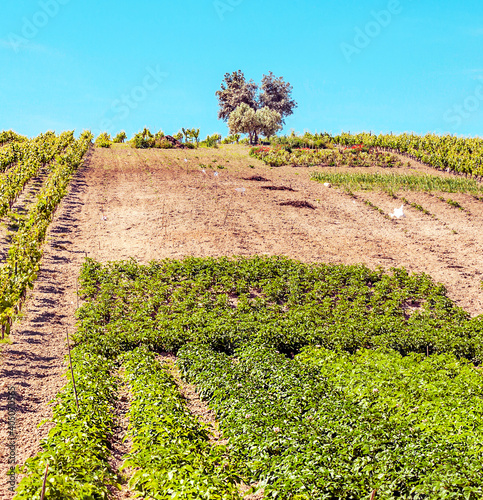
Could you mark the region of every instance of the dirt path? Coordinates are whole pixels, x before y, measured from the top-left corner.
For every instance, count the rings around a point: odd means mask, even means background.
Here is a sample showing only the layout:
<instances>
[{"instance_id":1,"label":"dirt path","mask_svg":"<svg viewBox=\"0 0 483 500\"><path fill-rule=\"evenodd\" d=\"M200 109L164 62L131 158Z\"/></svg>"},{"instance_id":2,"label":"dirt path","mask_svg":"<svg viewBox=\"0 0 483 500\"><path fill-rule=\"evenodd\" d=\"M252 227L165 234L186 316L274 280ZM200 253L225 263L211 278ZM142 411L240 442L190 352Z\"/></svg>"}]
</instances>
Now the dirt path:
<instances>
[{"instance_id":1,"label":"dirt path","mask_svg":"<svg viewBox=\"0 0 483 500\"><path fill-rule=\"evenodd\" d=\"M64 383L65 329L74 328L75 284L85 253L102 261L135 258L143 262L165 258L180 258L187 255L206 256L266 254L282 254L308 262L364 263L371 267L405 266L411 271L427 273L446 285L452 298L473 315L483 313L483 290L479 287L483 274L483 263L479 258L483 245L483 204L460 194L457 200L470 212L462 212L429 195L408 193L408 200L420 203L437 216L435 220L411 208L406 209L407 218L397 221L388 221L358 199L354 200L342 191L309 180L309 169L285 167L271 169L246 155L246 150L236 146L215 150L160 150L138 151L123 146L105 150L96 149L87 166L79 171L53 224L40 276L26 308L26 318L15 328L11 345L3 345L0 366L0 499L9 499L6 474L9 448L7 412L9 387L15 386L15 448L17 464L37 452L39 439L49 431L45 426L37 431L36 425L51 414L48 403ZM388 213L399 205L398 201L376 193L361 194ZM278 205L289 200L310 201L316 210ZM271 191L260 188L267 185L290 186L294 191ZM243 179L259 174L271 182L257 182Z\"/></svg>"}]
</instances>

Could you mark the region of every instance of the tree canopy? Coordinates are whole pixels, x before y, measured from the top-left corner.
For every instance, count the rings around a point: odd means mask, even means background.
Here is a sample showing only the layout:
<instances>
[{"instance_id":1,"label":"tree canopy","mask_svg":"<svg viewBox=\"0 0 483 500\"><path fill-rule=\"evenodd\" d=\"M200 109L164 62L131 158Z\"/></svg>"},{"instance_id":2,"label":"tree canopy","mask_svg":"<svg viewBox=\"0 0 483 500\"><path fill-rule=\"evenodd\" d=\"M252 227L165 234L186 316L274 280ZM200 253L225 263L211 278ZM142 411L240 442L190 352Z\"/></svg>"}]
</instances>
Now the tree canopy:
<instances>
[{"instance_id":1,"label":"tree canopy","mask_svg":"<svg viewBox=\"0 0 483 500\"><path fill-rule=\"evenodd\" d=\"M248 83L240 69L238 72L226 73L223 81L221 85L221 90L217 91L216 95L218 99L220 108L218 114L218 118L227 121L231 113L241 104L245 104L255 110L258 108L257 97L258 85L251 79Z\"/></svg>"},{"instance_id":2,"label":"tree canopy","mask_svg":"<svg viewBox=\"0 0 483 500\"><path fill-rule=\"evenodd\" d=\"M257 142L259 134L266 137L270 137L282 128L282 119L281 115L278 111L272 110L267 107L255 110L245 103L242 103L231 113L228 120L228 124L231 134L240 133L244 133L249 135L249 140L251 144Z\"/></svg>"}]
</instances>

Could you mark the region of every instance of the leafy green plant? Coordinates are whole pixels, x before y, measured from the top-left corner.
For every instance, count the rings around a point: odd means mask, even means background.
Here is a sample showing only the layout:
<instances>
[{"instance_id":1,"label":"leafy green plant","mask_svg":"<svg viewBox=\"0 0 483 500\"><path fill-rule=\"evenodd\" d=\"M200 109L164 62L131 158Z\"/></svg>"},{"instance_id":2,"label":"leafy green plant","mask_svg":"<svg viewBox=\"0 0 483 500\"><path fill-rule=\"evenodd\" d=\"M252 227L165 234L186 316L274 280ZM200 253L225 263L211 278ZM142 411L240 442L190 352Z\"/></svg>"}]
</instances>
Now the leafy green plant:
<instances>
[{"instance_id":1,"label":"leafy green plant","mask_svg":"<svg viewBox=\"0 0 483 500\"><path fill-rule=\"evenodd\" d=\"M264 486L265 498L340 499L368 498L375 489L382 498L433 499L453 498L477 500L483 493L479 463L483 457L480 444L483 431L482 375L473 365L449 355L410 355L404 357L395 352L362 350L352 354L311 347L291 359L267 347L247 346L237 351L233 357L202 346L188 345L179 352L179 367L188 380L196 385L201 396L208 401L218 417L224 436L228 439L230 455L246 476Z\"/></svg>"},{"instance_id":2,"label":"leafy green plant","mask_svg":"<svg viewBox=\"0 0 483 500\"><path fill-rule=\"evenodd\" d=\"M130 435L132 439L132 450L125 460L124 467L129 467L135 470L129 482L130 487L145 496L160 499L171 499L174 493L179 499L204 498L226 500L240 498L236 486L239 479L230 469L224 446L212 446L209 442L209 433L188 410L171 375L155 359L154 354L145 348L138 348L124 355L123 360L126 380L132 390L132 401L129 414L130 420Z\"/></svg>"},{"instance_id":3,"label":"leafy green plant","mask_svg":"<svg viewBox=\"0 0 483 500\"><path fill-rule=\"evenodd\" d=\"M113 141L112 141L110 136L107 132L103 132L97 137L95 141L95 145L96 147L109 148L111 145Z\"/></svg>"},{"instance_id":4,"label":"leafy green plant","mask_svg":"<svg viewBox=\"0 0 483 500\"><path fill-rule=\"evenodd\" d=\"M118 381L111 375L114 367L110 360L90 353L82 347L77 347L72 352L75 380L79 401L79 412L77 409L71 377L67 375L70 381L57 398L53 419L55 425L41 444L42 450L38 455L27 460L24 466L17 469L17 473L25 475L17 489L15 500L29 500L40 497L45 469L48 463L48 479L46 483L45 499L68 499L79 500L89 498L110 499L109 486L118 487L119 478L109 465L110 449L110 440L115 427L114 410Z\"/></svg>"},{"instance_id":5,"label":"leafy green plant","mask_svg":"<svg viewBox=\"0 0 483 500\"><path fill-rule=\"evenodd\" d=\"M218 144L221 139L221 135L219 134L214 134L211 136L207 136L207 137L204 141L200 142L200 146L207 147L218 148Z\"/></svg>"},{"instance_id":6,"label":"leafy green plant","mask_svg":"<svg viewBox=\"0 0 483 500\"><path fill-rule=\"evenodd\" d=\"M483 166L481 159L483 148L483 140L479 138L461 138L450 135L439 136L434 134L428 134L421 136L406 133L398 135L388 134L375 135L370 133L363 133L354 135L343 133L331 138L335 143L346 146L351 146L357 144L362 144L366 146L380 148L391 151L396 151L410 158L414 159L441 170L479 177L483 176Z\"/></svg>"},{"instance_id":7,"label":"leafy green plant","mask_svg":"<svg viewBox=\"0 0 483 500\"><path fill-rule=\"evenodd\" d=\"M286 146L272 148L268 146L263 146L255 147L250 150L250 156L257 158L261 160L268 165L273 166L293 165L294 166L304 166L308 167L317 165L336 166L363 167L368 167L377 166L385 168L390 168L400 164L399 160L394 156L373 151L367 152L361 149L354 150L322 149L296 149L291 146Z\"/></svg>"},{"instance_id":8,"label":"leafy green plant","mask_svg":"<svg viewBox=\"0 0 483 500\"><path fill-rule=\"evenodd\" d=\"M432 193L435 192L483 194L483 188L480 183L472 179L444 177L433 175L422 174L418 175L410 174L380 173L356 173L338 172L334 173L326 172L312 172L311 179L323 183L328 182L336 186L346 186L353 190L373 190L378 189L382 191L391 191L395 193L399 191L412 191Z\"/></svg>"},{"instance_id":9,"label":"leafy green plant","mask_svg":"<svg viewBox=\"0 0 483 500\"><path fill-rule=\"evenodd\" d=\"M154 147L155 139L153 135L148 128L144 128L143 130L134 135L130 142L133 147L139 149L144 149Z\"/></svg>"},{"instance_id":10,"label":"leafy green plant","mask_svg":"<svg viewBox=\"0 0 483 500\"><path fill-rule=\"evenodd\" d=\"M411 202L404 198L405 197L401 198L403 202L409 205L419 211L420 211L426 215L428 215L434 218L436 218L433 214L422 206L421 205L414 202Z\"/></svg>"},{"instance_id":11,"label":"leafy green plant","mask_svg":"<svg viewBox=\"0 0 483 500\"><path fill-rule=\"evenodd\" d=\"M423 274L410 274L402 268L371 270L361 265L304 264L285 257L253 257L168 259L143 266L134 260L102 264L87 258L80 273L81 295L86 300L78 312L79 323L74 338L74 373L81 377L80 417L76 413L70 384L66 390L69 407L62 415L40 456L30 460L23 498L35 498L45 466L47 449L53 458L67 456L53 484L75 485L84 493L99 483L116 485L118 478L108 466L107 446L113 425L111 405L115 404L118 380L112 375L120 368L132 396L130 413L132 448L124 464L133 470L130 487L151 498L237 498L235 484L240 480L264 490L264 498L320 500L368 498L374 492L387 499L478 499L483 495L481 476L483 425L483 386L478 365L483 359L483 317L472 318L448 298L444 288ZM189 413L170 372L156 357L161 352L176 353L180 371L215 412L227 447L210 445L206 429ZM77 441L71 436L92 400L96 422L85 427L87 447L96 442L98 453L76 463ZM67 487L51 498L65 498L74 495ZM75 454L63 450L72 441Z\"/></svg>"},{"instance_id":12,"label":"leafy green plant","mask_svg":"<svg viewBox=\"0 0 483 500\"><path fill-rule=\"evenodd\" d=\"M380 269L374 271L363 266L307 265L281 257L235 258L205 259L189 258L179 261L163 261L146 267L131 261L102 266L89 259L82 273L83 292L90 300L80 313L92 330L89 336L97 337L95 325L99 324L104 331L99 353L117 352L143 343L156 350L175 352L188 342L203 343L215 349L230 353L247 343L264 344L287 354L296 353L306 345L319 344L325 347L353 352L362 347L388 347L403 353L413 352L426 353L429 345L434 353L450 353L479 362L483 360L481 339L483 324L480 318L472 318L449 299L443 286L435 283L426 275L411 275L404 269L396 268L387 273ZM109 321L105 322L98 318L98 309L109 311ZM124 276L132 276L130 281Z\"/></svg>"},{"instance_id":13,"label":"leafy green plant","mask_svg":"<svg viewBox=\"0 0 483 500\"><path fill-rule=\"evenodd\" d=\"M6 144L14 142L18 143L25 142L29 139L28 138L20 135L11 130L7 131L0 132L0 146L2 146Z\"/></svg>"},{"instance_id":14,"label":"leafy green plant","mask_svg":"<svg viewBox=\"0 0 483 500\"><path fill-rule=\"evenodd\" d=\"M124 143L127 138L125 131L122 131L116 135L112 142L115 143Z\"/></svg>"},{"instance_id":15,"label":"leafy green plant","mask_svg":"<svg viewBox=\"0 0 483 500\"><path fill-rule=\"evenodd\" d=\"M457 208L463 211L465 211L465 210L461 205L461 204L454 200L450 199L449 199L445 201L451 206L455 208Z\"/></svg>"},{"instance_id":16,"label":"leafy green plant","mask_svg":"<svg viewBox=\"0 0 483 500\"><path fill-rule=\"evenodd\" d=\"M222 144L234 144L234 143L238 144L240 140L241 136L240 134L235 134L228 136L222 140Z\"/></svg>"}]
</instances>

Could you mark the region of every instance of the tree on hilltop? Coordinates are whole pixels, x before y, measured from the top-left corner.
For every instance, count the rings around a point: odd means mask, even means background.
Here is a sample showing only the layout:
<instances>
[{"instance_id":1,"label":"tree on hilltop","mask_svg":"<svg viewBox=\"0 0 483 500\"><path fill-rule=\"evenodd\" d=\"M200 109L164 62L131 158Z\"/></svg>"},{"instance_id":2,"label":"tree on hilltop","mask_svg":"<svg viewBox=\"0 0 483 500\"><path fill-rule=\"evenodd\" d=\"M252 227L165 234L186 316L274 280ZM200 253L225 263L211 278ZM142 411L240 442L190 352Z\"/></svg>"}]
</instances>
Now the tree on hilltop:
<instances>
[{"instance_id":1,"label":"tree on hilltop","mask_svg":"<svg viewBox=\"0 0 483 500\"><path fill-rule=\"evenodd\" d=\"M218 118L226 122L232 120L229 124L230 131L245 133L249 134L250 143L257 142L259 133L269 136L281 129L286 116L291 115L297 104L292 98L293 87L281 77L277 77L271 72L267 75L263 75L261 90L253 80L247 81L242 71L238 70L232 73L226 73L220 90L216 92L219 104ZM235 116L231 120L231 115L236 111Z\"/></svg>"},{"instance_id":2,"label":"tree on hilltop","mask_svg":"<svg viewBox=\"0 0 483 500\"><path fill-rule=\"evenodd\" d=\"M228 125L230 130L230 134L243 133L248 134L250 144L258 143L258 136L263 135L268 138L273 135L282 128L282 118L279 112L272 110L267 107L255 110L243 102L229 115Z\"/></svg>"}]
</instances>

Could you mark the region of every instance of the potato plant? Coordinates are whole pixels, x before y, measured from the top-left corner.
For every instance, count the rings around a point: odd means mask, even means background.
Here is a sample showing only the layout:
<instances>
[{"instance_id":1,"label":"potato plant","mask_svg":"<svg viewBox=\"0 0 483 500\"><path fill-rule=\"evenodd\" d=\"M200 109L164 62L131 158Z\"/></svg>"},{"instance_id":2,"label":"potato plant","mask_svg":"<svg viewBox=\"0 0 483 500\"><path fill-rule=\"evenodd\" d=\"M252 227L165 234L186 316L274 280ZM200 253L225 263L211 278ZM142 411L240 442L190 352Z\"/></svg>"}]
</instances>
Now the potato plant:
<instances>
[{"instance_id":1,"label":"potato plant","mask_svg":"<svg viewBox=\"0 0 483 500\"><path fill-rule=\"evenodd\" d=\"M369 498L372 492L377 491L377 498L391 499L454 498L475 500L483 495L483 474L481 470L483 429L482 373L472 365L451 355L425 356L412 354L405 357L391 350L361 350L353 354L313 347L305 349L292 360L270 348L247 345L232 356L201 346L187 346L179 352L180 369L216 412L233 461L244 475L263 486L266 498L330 499L352 499Z\"/></svg>"},{"instance_id":2,"label":"potato plant","mask_svg":"<svg viewBox=\"0 0 483 500\"><path fill-rule=\"evenodd\" d=\"M172 377L145 346L126 353L122 359L122 365L125 371L125 377L131 389L133 399L130 409L130 433L133 443L131 452L126 458L124 467L132 467L135 471L129 482L130 487L146 497L164 500L175 498L204 498L212 500L230 500L240 498L236 486L238 478L231 470L224 446L212 446L209 442L209 433L191 414L187 408Z\"/></svg>"},{"instance_id":3,"label":"potato plant","mask_svg":"<svg viewBox=\"0 0 483 500\"><path fill-rule=\"evenodd\" d=\"M114 431L114 408L119 382L112 374L115 367L112 361L101 356L93 355L86 349L77 348L73 350L73 362L76 386L79 399L79 412L77 409L70 372L68 374L69 382L57 398L53 419L55 425L41 444L42 451L34 457L27 460L24 466L18 469L16 473L25 474L16 491L15 500L30 500L40 497L45 470L48 464L49 468L44 499L66 500L64 499L82 500L86 499L105 500L109 499L109 486L119 486L119 477L111 468L108 461L110 454L110 439Z\"/></svg>"},{"instance_id":4,"label":"potato plant","mask_svg":"<svg viewBox=\"0 0 483 500\"><path fill-rule=\"evenodd\" d=\"M108 457L119 372L131 393L130 421L131 451L125 456L125 466L132 470L129 486L143 496L158 499L237 498L236 482L241 481L264 490L265 498L292 499L357 499L373 497L391 499L476 499L482 496L483 401L481 371L483 321L470 316L447 298L445 289L425 275L410 274L402 268L370 270L364 266L305 264L282 257L188 258L181 260L165 260L142 265L133 260L102 264L87 258L81 272L81 296L86 300L78 312L79 323L74 338L74 371L84 383L78 418L70 383L64 391L55 414L57 425L49 436L40 455L29 462L18 495L37 494L47 460L61 465L52 479L51 498L86 498L69 490L74 483L80 492L96 491L102 499L108 485L115 486L121 479L108 466ZM170 372L155 356L163 351L177 354L180 371L216 413L227 447L210 445L208 432L187 409ZM99 406L98 422L85 430L86 447L95 442L98 452L84 454L81 462L66 447L83 418Z\"/></svg>"}]
</instances>

